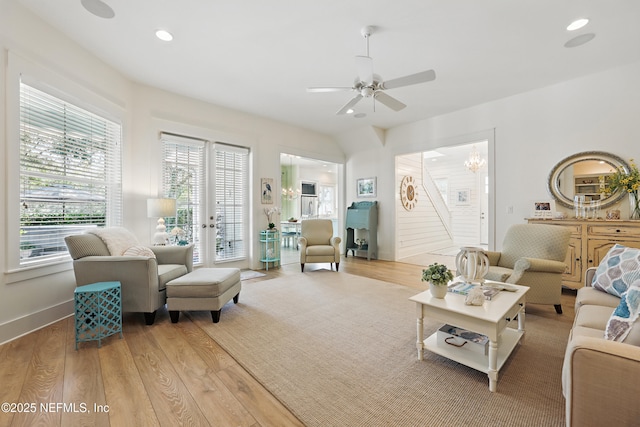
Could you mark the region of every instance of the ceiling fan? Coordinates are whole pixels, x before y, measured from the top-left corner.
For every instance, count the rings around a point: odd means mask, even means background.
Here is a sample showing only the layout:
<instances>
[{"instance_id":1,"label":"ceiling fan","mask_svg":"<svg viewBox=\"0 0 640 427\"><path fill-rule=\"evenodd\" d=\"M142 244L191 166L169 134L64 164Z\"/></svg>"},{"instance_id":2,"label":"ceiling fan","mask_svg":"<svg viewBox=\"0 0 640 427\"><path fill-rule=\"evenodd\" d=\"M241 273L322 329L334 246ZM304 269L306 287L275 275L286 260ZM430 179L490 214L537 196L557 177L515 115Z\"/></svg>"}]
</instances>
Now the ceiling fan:
<instances>
[{"instance_id":1,"label":"ceiling fan","mask_svg":"<svg viewBox=\"0 0 640 427\"><path fill-rule=\"evenodd\" d=\"M373 73L373 64L372 59L369 55L369 38L373 31L373 27L368 26L361 29L361 33L366 41L367 52L366 56L356 56L356 67L358 74L352 87L311 87L307 88L307 92L324 92L353 91L358 93L353 98L337 111L336 115L340 115L353 112L353 107L363 98L374 98L374 112L375 110L375 99L394 111L399 111L407 107L404 103L385 93L385 90L391 89L423 83L435 80L436 75L434 70L429 70L385 81L378 75Z\"/></svg>"}]
</instances>

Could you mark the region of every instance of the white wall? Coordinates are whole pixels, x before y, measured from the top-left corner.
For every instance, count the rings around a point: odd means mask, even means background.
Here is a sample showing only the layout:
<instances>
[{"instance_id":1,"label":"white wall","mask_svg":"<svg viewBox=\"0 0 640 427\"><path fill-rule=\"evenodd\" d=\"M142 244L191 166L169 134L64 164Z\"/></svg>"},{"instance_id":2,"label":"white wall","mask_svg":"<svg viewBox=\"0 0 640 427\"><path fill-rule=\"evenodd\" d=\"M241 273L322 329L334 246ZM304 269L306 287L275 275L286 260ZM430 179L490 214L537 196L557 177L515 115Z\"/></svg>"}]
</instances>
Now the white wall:
<instances>
[{"instance_id":1,"label":"white wall","mask_svg":"<svg viewBox=\"0 0 640 427\"><path fill-rule=\"evenodd\" d=\"M393 128L386 131L382 144L374 137L369 137L369 146L375 148L362 152L348 152L346 179L347 201L355 199L355 192L351 184L357 177L370 176L374 170L378 178L378 198L380 202L380 221L378 242L382 259L394 259L394 228L386 225L388 220L393 225L398 195L398 190L393 173L396 155L428 150L442 146L456 145L468 135L483 134L492 138L495 131L495 150L489 153L495 168L495 195L490 201L493 212L494 227L490 227L490 245L499 249L506 230L510 225L523 222L531 214L533 201L550 200L546 185L548 173L561 159L578 152L594 150L608 151L625 159L640 158L640 128L637 124L640 110L640 62L587 76L545 88L498 100L453 113ZM363 145L362 137L368 132L352 133L339 136L340 143L347 147L352 139ZM628 209L628 203L622 203L620 209L625 213ZM513 207L513 214L507 213L509 207Z\"/></svg>"},{"instance_id":2,"label":"white wall","mask_svg":"<svg viewBox=\"0 0 640 427\"><path fill-rule=\"evenodd\" d=\"M251 235L266 227L268 221L261 208L259 191L261 177L272 177L278 184L280 173L280 152L284 151L337 163L344 163L344 154L333 138L259 117L197 101L132 82L122 75L13 2L1 1L0 6L0 43L3 53L0 57L0 118L3 130L17 119L17 107L8 94L7 86L14 92L17 78L9 77L15 69L8 61L8 53L16 54L33 67L45 71L44 76L55 86L58 81L72 82L80 93L103 99L106 104L113 105L123 125L124 164L123 169L124 226L132 230L141 242L149 242L155 227L154 220L146 217L146 199L157 195L160 179L159 132L167 131L250 147L252 152L251 175ZM10 196L6 186L0 186L0 233L3 237L0 247L0 269L4 273L0 279L0 343L43 326L72 313L74 280L70 261L48 268L7 273L9 268L7 260L17 248L19 235L16 223L19 201ZM15 161L7 158L8 146L17 140L3 131L0 135L0 160L4 183L15 170ZM245 267L260 268L257 255L245 263ZM259 254L257 238L251 254Z\"/></svg>"}]
</instances>

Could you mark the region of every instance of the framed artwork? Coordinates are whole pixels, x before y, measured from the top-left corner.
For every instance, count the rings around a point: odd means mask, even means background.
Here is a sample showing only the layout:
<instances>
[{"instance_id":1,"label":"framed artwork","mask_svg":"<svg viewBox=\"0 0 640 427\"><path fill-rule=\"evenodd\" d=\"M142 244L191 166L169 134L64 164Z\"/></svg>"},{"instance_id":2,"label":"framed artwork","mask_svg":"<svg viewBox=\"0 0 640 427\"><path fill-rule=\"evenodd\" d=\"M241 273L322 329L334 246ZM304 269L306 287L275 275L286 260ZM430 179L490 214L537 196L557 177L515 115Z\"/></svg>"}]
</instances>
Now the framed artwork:
<instances>
[{"instance_id":1,"label":"framed artwork","mask_svg":"<svg viewBox=\"0 0 640 427\"><path fill-rule=\"evenodd\" d=\"M454 192L455 199L455 204L460 206L469 205L471 204L471 196L470 189L459 189Z\"/></svg>"},{"instance_id":2,"label":"framed artwork","mask_svg":"<svg viewBox=\"0 0 640 427\"><path fill-rule=\"evenodd\" d=\"M357 179L357 197L376 197L376 176L371 178L363 178Z\"/></svg>"},{"instance_id":3,"label":"framed artwork","mask_svg":"<svg viewBox=\"0 0 640 427\"><path fill-rule=\"evenodd\" d=\"M272 195L272 192L274 184L274 178L261 178L261 204L272 204L274 203Z\"/></svg>"},{"instance_id":4,"label":"framed artwork","mask_svg":"<svg viewBox=\"0 0 640 427\"><path fill-rule=\"evenodd\" d=\"M546 201L538 201L534 202L534 208L533 217L536 218L553 219L555 212L556 208L554 200L550 200Z\"/></svg>"}]
</instances>

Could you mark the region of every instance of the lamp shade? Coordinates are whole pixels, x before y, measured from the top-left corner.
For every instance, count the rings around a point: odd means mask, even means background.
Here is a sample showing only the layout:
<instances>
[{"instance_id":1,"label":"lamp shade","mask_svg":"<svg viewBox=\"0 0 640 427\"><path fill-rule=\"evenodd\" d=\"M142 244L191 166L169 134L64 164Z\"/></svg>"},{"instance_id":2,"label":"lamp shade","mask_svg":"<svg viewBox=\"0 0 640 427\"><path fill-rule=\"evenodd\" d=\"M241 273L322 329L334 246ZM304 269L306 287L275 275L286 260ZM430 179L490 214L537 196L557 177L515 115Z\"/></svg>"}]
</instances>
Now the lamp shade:
<instances>
[{"instance_id":1,"label":"lamp shade","mask_svg":"<svg viewBox=\"0 0 640 427\"><path fill-rule=\"evenodd\" d=\"M176 200L169 198L159 198L155 199L147 199L147 213L149 218L154 218L171 217L175 216L176 212Z\"/></svg>"}]
</instances>

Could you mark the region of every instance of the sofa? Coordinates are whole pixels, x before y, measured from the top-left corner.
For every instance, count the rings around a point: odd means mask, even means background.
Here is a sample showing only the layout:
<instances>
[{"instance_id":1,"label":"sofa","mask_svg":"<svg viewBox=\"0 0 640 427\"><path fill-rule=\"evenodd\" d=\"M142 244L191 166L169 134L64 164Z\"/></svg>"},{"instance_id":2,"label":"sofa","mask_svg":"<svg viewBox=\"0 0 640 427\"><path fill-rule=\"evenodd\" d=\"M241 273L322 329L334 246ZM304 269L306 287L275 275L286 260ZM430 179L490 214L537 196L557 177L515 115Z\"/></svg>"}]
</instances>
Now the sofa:
<instances>
[{"instance_id":1,"label":"sofa","mask_svg":"<svg viewBox=\"0 0 640 427\"><path fill-rule=\"evenodd\" d=\"M166 283L191 272L193 268L193 245L181 246L158 246L148 247L140 245L132 233L122 227L110 227L108 228L96 228L85 233L65 237L65 241L72 259L77 286L106 281L119 281L121 286L122 312L144 312L146 325L154 324L156 310L166 304Z\"/></svg>"},{"instance_id":2,"label":"sofa","mask_svg":"<svg viewBox=\"0 0 640 427\"><path fill-rule=\"evenodd\" d=\"M623 342L605 339L605 332L612 316L621 302L621 298L596 288L592 284L597 268L591 268L586 271L585 286L577 291L575 306L575 317L566 350L562 374L562 386L566 404L566 426L623 426L640 425L640 405L637 400L640 395L640 347L637 343L640 336L640 322L635 322L634 327Z\"/></svg>"}]
</instances>

